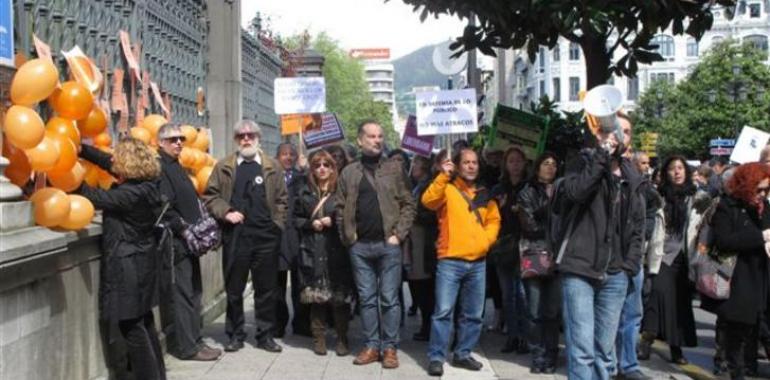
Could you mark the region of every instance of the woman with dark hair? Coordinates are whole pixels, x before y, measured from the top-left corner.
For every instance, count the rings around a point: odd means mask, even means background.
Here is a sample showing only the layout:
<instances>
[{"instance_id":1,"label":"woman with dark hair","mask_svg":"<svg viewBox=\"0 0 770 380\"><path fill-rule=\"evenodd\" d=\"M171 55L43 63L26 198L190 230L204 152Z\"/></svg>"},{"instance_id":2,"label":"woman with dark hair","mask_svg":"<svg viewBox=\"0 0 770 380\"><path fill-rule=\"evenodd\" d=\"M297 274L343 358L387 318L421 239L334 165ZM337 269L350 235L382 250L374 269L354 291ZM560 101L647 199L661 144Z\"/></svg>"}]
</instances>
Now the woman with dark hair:
<instances>
[{"instance_id":1,"label":"woman with dark hair","mask_svg":"<svg viewBox=\"0 0 770 380\"><path fill-rule=\"evenodd\" d=\"M724 329L724 351L731 380L744 379L748 371L755 372L755 368L745 368L757 363L745 363L745 358L756 356L744 351L753 348L758 337L757 325L760 318L764 318L768 294L768 255L770 255L770 210L767 198L770 188L770 169L764 163L749 163L738 167L727 184L728 195L723 195L711 220L714 236L714 244L721 257L736 256L736 261L730 285L730 297L722 302L703 297L703 307L716 313Z\"/></svg>"},{"instance_id":2,"label":"woman with dark hair","mask_svg":"<svg viewBox=\"0 0 770 380\"><path fill-rule=\"evenodd\" d=\"M296 199L294 209L294 222L300 233L300 251L299 264L301 285L300 302L310 305L311 330L314 342L313 351L319 355L326 355L326 317L328 307L332 308L336 333L338 338L335 351L338 356L346 356L349 352L347 335L350 306L353 295L353 278L349 257L341 242L335 223L335 211L334 198L338 173L335 161L327 151L320 150L313 153L310 158L310 172Z\"/></svg>"},{"instance_id":3,"label":"woman with dark hair","mask_svg":"<svg viewBox=\"0 0 770 380\"><path fill-rule=\"evenodd\" d=\"M526 156L519 147L511 146L504 152L501 162L503 167L499 184L492 189L491 194L498 202L502 219L500 232L497 241L490 250L490 261L494 261L501 292L503 314L503 318L507 327L507 340L501 352L505 353L516 352L523 354L528 352L525 292L519 271L519 248L520 226L518 216L518 194L525 184L526 172Z\"/></svg>"},{"instance_id":4,"label":"woman with dark hair","mask_svg":"<svg viewBox=\"0 0 770 380\"><path fill-rule=\"evenodd\" d=\"M658 273L653 279L649 298L645 306L638 357L641 361L649 359L652 343L656 338L666 340L670 348L671 361L678 364L686 364L687 360L683 355L681 346L693 347L697 344L697 340L692 304L692 288L688 276L689 260L688 255L694 254L697 227L708 203L709 197L707 193L698 191L692 180L692 171L683 156L672 156L666 160L661 168L661 183L658 190L664 201L664 237L663 244L650 254L661 258L660 268L649 268L650 273Z\"/></svg>"},{"instance_id":5,"label":"woman with dark hair","mask_svg":"<svg viewBox=\"0 0 770 380\"><path fill-rule=\"evenodd\" d=\"M561 287L558 277L552 274L524 279L527 296L530 342L532 353L532 363L529 372L550 374L555 373L558 354L559 332L559 318L561 302ZM533 168L533 176L519 194L519 216L521 227L521 239L520 248L522 252L529 250L547 250L546 233L549 217L549 204L554 192L554 184L558 170L558 159L553 153L546 152L536 159Z\"/></svg>"},{"instance_id":6,"label":"woman with dark hair","mask_svg":"<svg viewBox=\"0 0 770 380\"><path fill-rule=\"evenodd\" d=\"M337 167L338 172L341 172L344 167L349 163L346 152L341 146L337 145L327 145L322 149L331 155L335 162Z\"/></svg>"},{"instance_id":7,"label":"woman with dark hair","mask_svg":"<svg viewBox=\"0 0 770 380\"><path fill-rule=\"evenodd\" d=\"M136 379L158 380L166 378L163 356L154 324L152 309L157 303L159 281L158 272L161 264L154 227L161 208L161 196L158 181L161 172L160 165L155 153L141 141L126 137L115 146L114 154L110 155L85 146L81 155L86 159L111 172L119 180L109 191L82 185L78 192L92 202L95 208L103 210L103 232L101 244L104 252L100 259L99 305L100 318L112 326L116 324L126 343L130 365Z\"/></svg>"}]
</instances>

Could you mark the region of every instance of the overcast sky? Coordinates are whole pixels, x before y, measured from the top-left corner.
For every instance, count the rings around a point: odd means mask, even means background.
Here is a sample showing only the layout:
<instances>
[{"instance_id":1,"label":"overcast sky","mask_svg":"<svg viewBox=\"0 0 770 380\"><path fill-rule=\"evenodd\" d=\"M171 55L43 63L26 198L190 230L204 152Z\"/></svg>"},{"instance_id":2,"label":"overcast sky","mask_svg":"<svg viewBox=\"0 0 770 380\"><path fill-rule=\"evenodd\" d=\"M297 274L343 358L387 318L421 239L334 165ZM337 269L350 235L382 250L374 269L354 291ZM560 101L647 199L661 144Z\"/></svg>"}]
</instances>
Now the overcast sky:
<instances>
[{"instance_id":1,"label":"overcast sky","mask_svg":"<svg viewBox=\"0 0 770 380\"><path fill-rule=\"evenodd\" d=\"M414 13L411 7L399 0L392 0L386 3L382 0L242 0L242 26L246 26L248 22L258 11L271 18L272 29L285 36L297 34L307 28L313 35L323 31L340 42L344 48L391 48L391 59L400 57L426 45L448 40L461 35L465 22L446 16L436 19L429 17L424 24L419 21L419 13Z\"/></svg>"}]
</instances>

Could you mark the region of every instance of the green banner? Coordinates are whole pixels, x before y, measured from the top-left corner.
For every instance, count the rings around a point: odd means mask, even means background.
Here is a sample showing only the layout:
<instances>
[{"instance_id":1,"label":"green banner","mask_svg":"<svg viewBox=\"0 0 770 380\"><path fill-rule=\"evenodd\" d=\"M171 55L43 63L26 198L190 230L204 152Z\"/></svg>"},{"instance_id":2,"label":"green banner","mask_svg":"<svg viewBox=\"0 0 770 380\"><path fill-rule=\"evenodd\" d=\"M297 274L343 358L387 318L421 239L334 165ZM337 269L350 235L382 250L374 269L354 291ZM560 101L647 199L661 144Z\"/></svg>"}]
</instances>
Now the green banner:
<instances>
[{"instance_id":1,"label":"green banner","mask_svg":"<svg viewBox=\"0 0 770 380\"><path fill-rule=\"evenodd\" d=\"M544 151L547 136L549 120L545 118L513 108L498 104L496 108L489 134L487 146L490 148L503 150L512 145L520 147L529 159L533 160Z\"/></svg>"}]
</instances>

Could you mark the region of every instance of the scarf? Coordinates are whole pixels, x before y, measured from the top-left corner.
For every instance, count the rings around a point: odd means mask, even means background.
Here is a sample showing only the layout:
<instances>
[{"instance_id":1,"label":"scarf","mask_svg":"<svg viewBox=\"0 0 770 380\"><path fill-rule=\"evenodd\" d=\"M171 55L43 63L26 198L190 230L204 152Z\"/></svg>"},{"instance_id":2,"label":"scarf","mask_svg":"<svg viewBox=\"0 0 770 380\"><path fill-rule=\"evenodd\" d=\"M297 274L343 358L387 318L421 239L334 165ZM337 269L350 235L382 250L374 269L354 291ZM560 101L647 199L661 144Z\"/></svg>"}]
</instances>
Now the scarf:
<instances>
[{"instance_id":1,"label":"scarf","mask_svg":"<svg viewBox=\"0 0 770 380\"><path fill-rule=\"evenodd\" d=\"M666 232L671 233L679 234L683 233L687 220L688 207L687 198L694 195L697 190L694 184L689 181L682 185L667 184L668 186L661 187L660 191L665 201L664 211L665 217Z\"/></svg>"}]
</instances>

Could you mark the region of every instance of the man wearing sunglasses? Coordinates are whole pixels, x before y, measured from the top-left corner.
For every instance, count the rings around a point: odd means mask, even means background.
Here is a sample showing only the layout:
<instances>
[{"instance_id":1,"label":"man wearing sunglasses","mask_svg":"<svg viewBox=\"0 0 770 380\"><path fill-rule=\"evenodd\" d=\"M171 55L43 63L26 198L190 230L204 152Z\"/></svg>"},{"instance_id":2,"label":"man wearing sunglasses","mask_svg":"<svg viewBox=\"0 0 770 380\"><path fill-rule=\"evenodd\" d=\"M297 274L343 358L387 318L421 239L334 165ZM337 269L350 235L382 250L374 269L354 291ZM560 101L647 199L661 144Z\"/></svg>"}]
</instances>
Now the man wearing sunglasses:
<instances>
[{"instance_id":1,"label":"man wearing sunglasses","mask_svg":"<svg viewBox=\"0 0 770 380\"><path fill-rule=\"evenodd\" d=\"M164 222L171 227L173 238L169 243L173 246L173 254L165 255L164 266L164 276L163 291L165 310L170 316L172 330L169 339L169 352L180 359L204 361L215 360L222 354L221 350L212 348L203 343L200 330L201 322L200 318L202 286L199 258L189 252L182 236L186 224L195 224L201 216L198 196L195 188L188 175L178 161L185 139L179 125L165 124L158 130L159 158L162 170L161 175L160 188L170 205L164 217Z\"/></svg>"},{"instance_id":2,"label":"man wearing sunglasses","mask_svg":"<svg viewBox=\"0 0 770 380\"><path fill-rule=\"evenodd\" d=\"M209 210L223 225L223 267L227 297L226 322L225 329L230 340L225 347L225 351L233 352L243 348L246 335L244 328L243 292L250 272L254 291L257 347L270 352L280 352L283 348L274 341L276 325L276 296L278 292L278 271L281 237L287 216L288 198L283 169L275 160L262 152L259 145L261 134L259 126L254 121L244 120L237 123L234 128L237 152L219 161L213 171L203 197Z\"/></svg>"}]
</instances>

